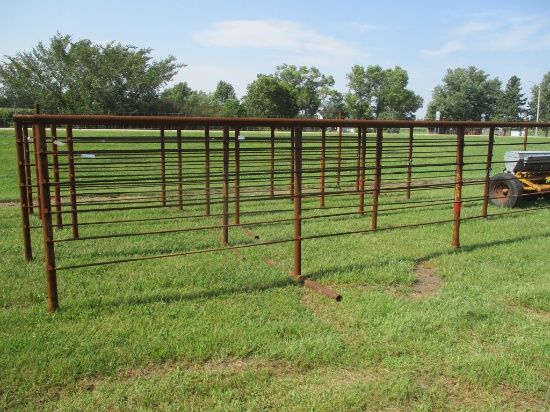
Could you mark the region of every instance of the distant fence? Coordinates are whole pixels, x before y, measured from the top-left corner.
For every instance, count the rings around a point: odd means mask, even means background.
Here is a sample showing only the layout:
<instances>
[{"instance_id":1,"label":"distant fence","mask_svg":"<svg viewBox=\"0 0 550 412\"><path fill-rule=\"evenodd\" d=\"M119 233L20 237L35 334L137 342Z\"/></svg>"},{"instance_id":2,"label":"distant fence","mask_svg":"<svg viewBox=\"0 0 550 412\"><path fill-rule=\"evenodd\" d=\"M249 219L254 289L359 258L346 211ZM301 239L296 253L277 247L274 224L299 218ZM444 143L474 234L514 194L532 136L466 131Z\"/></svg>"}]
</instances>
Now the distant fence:
<instances>
[{"instance_id":1,"label":"distant fence","mask_svg":"<svg viewBox=\"0 0 550 412\"><path fill-rule=\"evenodd\" d=\"M41 228L47 279L49 311L58 309L57 272L77 268L229 250L241 259L244 248L285 243L293 243L293 267L290 274L307 285L339 300L341 296L302 275L302 243L310 239L442 223L453 224L452 247L460 246L460 224L462 220L518 211L494 208L488 213L490 171L502 167L502 153L494 159L494 149L550 149L550 143L543 139L510 139L495 143L495 127L549 127L548 123L518 123L280 119L154 117L125 116L14 115L25 259L33 259L31 230ZM148 250L113 252L120 238L150 238L167 235L171 240L170 248L158 249L152 240ZM84 255L76 262L67 258L84 241L99 248L97 253ZM454 128L456 136L425 135L426 128ZM325 229L323 222L332 219L351 219L337 231ZM107 136L99 132L79 129L103 127L124 129ZM466 136L465 129L489 128L488 136ZM265 236L266 228L278 224L280 231ZM428 216L409 213L420 209L434 210ZM193 134L185 133L184 129L196 129ZM136 224L148 228L140 231Z\"/></svg>"}]
</instances>

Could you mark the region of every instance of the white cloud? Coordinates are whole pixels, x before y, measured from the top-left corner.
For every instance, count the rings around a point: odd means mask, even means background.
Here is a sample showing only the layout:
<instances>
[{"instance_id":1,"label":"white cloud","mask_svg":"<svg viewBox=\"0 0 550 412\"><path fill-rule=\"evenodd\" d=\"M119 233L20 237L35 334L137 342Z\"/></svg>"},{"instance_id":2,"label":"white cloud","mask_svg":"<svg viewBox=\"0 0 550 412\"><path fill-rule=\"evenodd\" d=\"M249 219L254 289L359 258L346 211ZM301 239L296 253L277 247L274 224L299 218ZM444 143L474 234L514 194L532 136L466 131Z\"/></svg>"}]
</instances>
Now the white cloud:
<instances>
[{"instance_id":1,"label":"white cloud","mask_svg":"<svg viewBox=\"0 0 550 412\"><path fill-rule=\"evenodd\" d=\"M466 24L461 25L458 29L455 30L456 35L463 37L482 32L485 32L492 29L493 25L489 23L470 22Z\"/></svg>"},{"instance_id":2,"label":"white cloud","mask_svg":"<svg viewBox=\"0 0 550 412\"><path fill-rule=\"evenodd\" d=\"M457 51L468 50L487 52L500 52L508 50L527 50L547 48L550 46L550 21L547 13L523 16L518 16L517 14L505 11L496 11L475 16L475 20L462 22L459 26L450 28L447 32L447 37L451 39L441 49L421 51L425 56L434 57L440 57Z\"/></svg>"},{"instance_id":3,"label":"white cloud","mask_svg":"<svg viewBox=\"0 0 550 412\"><path fill-rule=\"evenodd\" d=\"M381 29L381 27L376 25L365 24L357 23L352 23L351 26L356 30L361 33L375 31Z\"/></svg>"},{"instance_id":4,"label":"white cloud","mask_svg":"<svg viewBox=\"0 0 550 412\"><path fill-rule=\"evenodd\" d=\"M521 17L510 16L502 19L499 27L488 37L486 46L490 50L494 50L498 51L516 49L532 49L545 48L549 47L548 40L550 36L550 23L548 19L548 14Z\"/></svg>"},{"instance_id":5,"label":"white cloud","mask_svg":"<svg viewBox=\"0 0 550 412\"><path fill-rule=\"evenodd\" d=\"M264 20L235 20L215 23L209 28L198 32L194 35L195 40L204 46L226 48L249 48L281 51L287 53L315 55L338 58L349 58L359 56L359 52L356 48L349 44L330 36L323 35L314 30L304 29L300 24L290 21Z\"/></svg>"},{"instance_id":6,"label":"white cloud","mask_svg":"<svg viewBox=\"0 0 550 412\"><path fill-rule=\"evenodd\" d=\"M442 48L438 50L430 50L426 49L422 50L422 54L429 57L442 57L450 53L456 52L464 49L464 46L461 41L450 41Z\"/></svg>"},{"instance_id":7,"label":"white cloud","mask_svg":"<svg viewBox=\"0 0 550 412\"><path fill-rule=\"evenodd\" d=\"M538 49L543 49L550 48L550 33L539 38L532 46Z\"/></svg>"}]
</instances>

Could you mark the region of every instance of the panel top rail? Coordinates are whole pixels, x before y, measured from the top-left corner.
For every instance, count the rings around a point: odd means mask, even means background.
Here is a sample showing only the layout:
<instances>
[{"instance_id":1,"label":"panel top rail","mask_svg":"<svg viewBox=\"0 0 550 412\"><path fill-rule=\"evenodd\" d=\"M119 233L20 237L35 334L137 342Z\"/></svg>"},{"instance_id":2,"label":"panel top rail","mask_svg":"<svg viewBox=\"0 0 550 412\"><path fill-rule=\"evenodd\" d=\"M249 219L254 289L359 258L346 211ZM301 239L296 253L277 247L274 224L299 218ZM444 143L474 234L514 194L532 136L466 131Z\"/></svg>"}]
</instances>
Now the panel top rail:
<instances>
[{"instance_id":1,"label":"panel top rail","mask_svg":"<svg viewBox=\"0 0 550 412\"><path fill-rule=\"evenodd\" d=\"M470 128L510 127L516 128L527 127L550 127L550 122L510 122L454 121L410 120L368 120L334 119L288 118L248 118L226 117L187 117L165 116L126 116L104 115L63 115L36 114L32 115L13 115L14 122L41 124L101 125L140 126L210 126L294 127L299 126L305 127L392 128L396 127L403 128L427 127L440 128L457 128L461 127Z\"/></svg>"}]
</instances>

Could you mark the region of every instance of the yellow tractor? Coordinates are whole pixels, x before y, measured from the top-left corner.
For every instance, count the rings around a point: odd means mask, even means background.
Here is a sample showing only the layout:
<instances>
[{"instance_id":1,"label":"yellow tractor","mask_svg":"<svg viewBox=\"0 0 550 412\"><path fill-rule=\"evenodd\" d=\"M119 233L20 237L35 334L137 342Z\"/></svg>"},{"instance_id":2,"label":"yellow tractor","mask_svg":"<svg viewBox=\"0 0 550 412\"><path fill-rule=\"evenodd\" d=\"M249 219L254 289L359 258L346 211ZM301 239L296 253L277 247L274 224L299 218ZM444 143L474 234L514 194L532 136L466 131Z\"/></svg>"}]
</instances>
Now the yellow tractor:
<instances>
[{"instance_id":1,"label":"yellow tractor","mask_svg":"<svg viewBox=\"0 0 550 412\"><path fill-rule=\"evenodd\" d=\"M550 151L507 151L504 156L505 167L504 172L491 177L489 188L489 200L493 205L512 208L525 196L540 194L550 194Z\"/></svg>"}]
</instances>

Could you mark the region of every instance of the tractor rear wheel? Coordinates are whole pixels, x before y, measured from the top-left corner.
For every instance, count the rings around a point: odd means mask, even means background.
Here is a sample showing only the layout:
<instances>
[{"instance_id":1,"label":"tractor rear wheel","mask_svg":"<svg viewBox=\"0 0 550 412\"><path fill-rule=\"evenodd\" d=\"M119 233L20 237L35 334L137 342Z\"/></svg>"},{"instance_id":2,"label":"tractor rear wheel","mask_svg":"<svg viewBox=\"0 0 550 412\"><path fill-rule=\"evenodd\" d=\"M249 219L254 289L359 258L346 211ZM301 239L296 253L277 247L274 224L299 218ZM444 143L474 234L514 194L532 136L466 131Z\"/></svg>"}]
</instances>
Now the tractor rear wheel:
<instances>
[{"instance_id":1,"label":"tractor rear wheel","mask_svg":"<svg viewBox=\"0 0 550 412\"><path fill-rule=\"evenodd\" d=\"M507 173L501 173L491 177L489 188L489 200L491 204L502 207L512 208L518 203L523 192L523 185L514 175Z\"/></svg>"}]
</instances>

